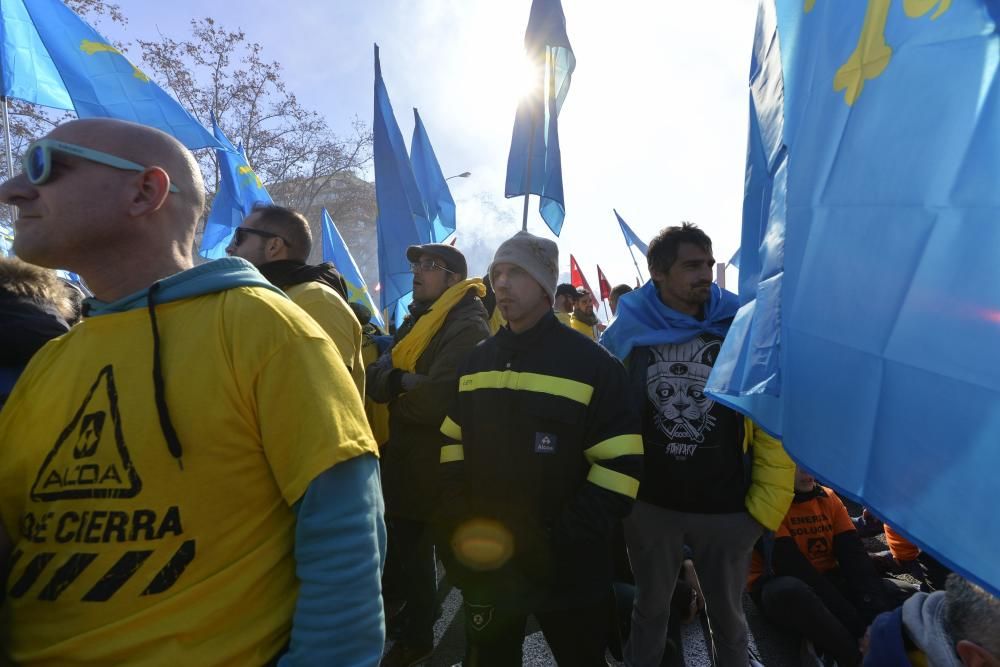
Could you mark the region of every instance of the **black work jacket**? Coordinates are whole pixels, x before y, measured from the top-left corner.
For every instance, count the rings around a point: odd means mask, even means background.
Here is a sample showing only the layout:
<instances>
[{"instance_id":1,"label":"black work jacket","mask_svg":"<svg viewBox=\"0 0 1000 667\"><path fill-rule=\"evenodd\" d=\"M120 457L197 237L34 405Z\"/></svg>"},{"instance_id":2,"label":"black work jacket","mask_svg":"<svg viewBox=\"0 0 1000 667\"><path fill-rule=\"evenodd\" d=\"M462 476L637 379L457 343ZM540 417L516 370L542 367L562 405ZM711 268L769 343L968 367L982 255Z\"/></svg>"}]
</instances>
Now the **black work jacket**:
<instances>
[{"instance_id":1,"label":"black work jacket","mask_svg":"<svg viewBox=\"0 0 1000 667\"><path fill-rule=\"evenodd\" d=\"M475 596L502 606L529 610L556 609L598 599L611 589L610 538L614 525L630 511L641 475L642 453L639 416L627 390L627 376L620 362L588 338L562 324L549 312L531 330L515 335L507 326L475 349L462 369L457 400L441 430L448 436L442 451L446 543L461 535L459 527L478 520L494 521L508 531L513 551L510 559L499 568L475 573L457 557L449 563L459 585L480 587ZM457 556L457 548L446 555Z\"/></svg>"}]
</instances>

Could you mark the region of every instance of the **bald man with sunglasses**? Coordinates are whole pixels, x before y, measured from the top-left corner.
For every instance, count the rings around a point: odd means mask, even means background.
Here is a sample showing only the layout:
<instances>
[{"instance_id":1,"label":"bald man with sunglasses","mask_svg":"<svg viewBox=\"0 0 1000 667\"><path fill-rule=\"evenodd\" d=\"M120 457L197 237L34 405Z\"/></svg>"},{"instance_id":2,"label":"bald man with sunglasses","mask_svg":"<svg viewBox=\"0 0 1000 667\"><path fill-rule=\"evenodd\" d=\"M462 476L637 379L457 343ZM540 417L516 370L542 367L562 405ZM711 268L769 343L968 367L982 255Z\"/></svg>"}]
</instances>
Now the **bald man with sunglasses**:
<instances>
[{"instance_id":1,"label":"bald man with sunglasses","mask_svg":"<svg viewBox=\"0 0 1000 667\"><path fill-rule=\"evenodd\" d=\"M242 259L226 258L193 268L192 245L206 199L195 157L173 138L155 129L122 121L90 119L66 123L27 148L22 173L0 185L0 200L18 207L13 249L26 262L78 272L94 293L81 323L40 350L25 370L0 415L0 572L6 572L0 616L0 664L308 664L375 665L385 642L379 579L386 546L376 450L357 391L334 345L317 325Z\"/></svg>"}]
</instances>

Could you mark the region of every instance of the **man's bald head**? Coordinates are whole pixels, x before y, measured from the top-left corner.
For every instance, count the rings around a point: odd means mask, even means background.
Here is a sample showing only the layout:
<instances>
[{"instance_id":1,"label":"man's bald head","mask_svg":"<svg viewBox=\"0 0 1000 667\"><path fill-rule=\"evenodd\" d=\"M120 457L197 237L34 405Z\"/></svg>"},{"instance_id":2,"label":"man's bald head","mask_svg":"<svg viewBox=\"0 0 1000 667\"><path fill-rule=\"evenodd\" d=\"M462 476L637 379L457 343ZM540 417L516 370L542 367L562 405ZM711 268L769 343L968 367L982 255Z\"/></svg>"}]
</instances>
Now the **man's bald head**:
<instances>
[{"instance_id":1,"label":"man's bald head","mask_svg":"<svg viewBox=\"0 0 1000 667\"><path fill-rule=\"evenodd\" d=\"M205 207L204 184L199 167L192 153L174 137L156 128L122 120L102 118L72 120L55 128L47 137L110 153L147 167L161 167L169 176L171 181L180 191L173 196L196 213L195 220L199 219Z\"/></svg>"},{"instance_id":2,"label":"man's bald head","mask_svg":"<svg viewBox=\"0 0 1000 667\"><path fill-rule=\"evenodd\" d=\"M44 182L35 184L23 172L0 185L0 200L18 207L13 248L20 257L36 265L70 269L83 276L91 284L106 282L105 294L115 293L117 286L138 284L141 288L155 279L190 266L196 226L204 210L204 187L198 166L190 152L174 138L154 128L123 121L107 119L81 119L58 126L46 137L54 142L46 153L48 176ZM58 142L104 153L141 165L141 169L118 168L75 149L60 149Z\"/></svg>"}]
</instances>

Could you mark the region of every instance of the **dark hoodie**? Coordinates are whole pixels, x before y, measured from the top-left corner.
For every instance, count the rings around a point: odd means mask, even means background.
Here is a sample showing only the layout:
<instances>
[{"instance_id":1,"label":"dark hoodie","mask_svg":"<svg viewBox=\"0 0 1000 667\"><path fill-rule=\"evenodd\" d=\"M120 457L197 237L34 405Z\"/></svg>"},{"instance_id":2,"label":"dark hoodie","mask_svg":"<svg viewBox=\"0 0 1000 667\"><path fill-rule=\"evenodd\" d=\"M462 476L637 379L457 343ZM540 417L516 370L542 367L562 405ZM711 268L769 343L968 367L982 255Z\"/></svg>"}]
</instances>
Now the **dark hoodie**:
<instances>
[{"instance_id":1,"label":"dark hoodie","mask_svg":"<svg viewBox=\"0 0 1000 667\"><path fill-rule=\"evenodd\" d=\"M317 265L311 265L295 260L280 260L263 264L257 268L269 282L283 290L292 286L308 282L319 282L335 290L345 301L349 301L346 282L332 263L327 262Z\"/></svg>"},{"instance_id":2,"label":"dark hoodie","mask_svg":"<svg viewBox=\"0 0 1000 667\"><path fill-rule=\"evenodd\" d=\"M945 626L945 591L930 594L918 593L905 602L900 608L883 614L876 618L870 629L869 649L862 664L874 667L908 667L925 664L935 667L961 667L962 663L954 648L955 642L950 638Z\"/></svg>"},{"instance_id":3,"label":"dark hoodie","mask_svg":"<svg viewBox=\"0 0 1000 667\"><path fill-rule=\"evenodd\" d=\"M46 342L61 335L69 330L69 326L54 306L39 303L26 297L19 297L0 291L0 321L3 325L0 329L0 408L4 404L20 374L31 358Z\"/></svg>"}]
</instances>

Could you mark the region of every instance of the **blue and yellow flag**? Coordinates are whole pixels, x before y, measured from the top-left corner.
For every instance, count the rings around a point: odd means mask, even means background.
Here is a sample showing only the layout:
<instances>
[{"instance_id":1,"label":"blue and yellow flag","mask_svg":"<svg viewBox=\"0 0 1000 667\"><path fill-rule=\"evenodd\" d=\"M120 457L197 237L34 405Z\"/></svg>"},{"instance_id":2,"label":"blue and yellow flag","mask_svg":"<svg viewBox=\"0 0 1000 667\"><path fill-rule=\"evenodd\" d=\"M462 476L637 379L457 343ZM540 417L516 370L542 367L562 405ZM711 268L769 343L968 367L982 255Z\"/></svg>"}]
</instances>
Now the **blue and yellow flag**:
<instances>
[{"instance_id":1,"label":"blue and yellow flag","mask_svg":"<svg viewBox=\"0 0 1000 667\"><path fill-rule=\"evenodd\" d=\"M213 114L212 121L215 137L221 146L226 147L216 151L219 167L219 185L206 224L199 251L202 256L211 259L215 259L227 256L225 250L231 240L235 230L258 203L269 204L273 201L259 178L250 166L242 149L234 146L219 127Z\"/></svg>"},{"instance_id":2,"label":"blue and yellow flag","mask_svg":"<svg viewBox=\"0 0 1000 667\"><path fill-rule=\"evenodd\" d=\"M443 242L456 231L456 206L418 111L414 108L415 124L411 141L410 160L418 188L425 204L431 227L431 240L438 243Z\"/></svg>"},{"instance_id":3,"label":"blue and yellow flag","mask_svg":"<svg viewBox=\"0 0 1000 667\"><path fill-rule=\"evenodd\" d=\"M23 0L6 0L0 3L0 71L2 75L2 96L58 109L71 110L75 107L57 69L41 40Z\"/></svg>"},{"instance_id":4,"label":"blue and yellow flag","mask_svg":"<svg viewBox=\"0 0 1000 667\"><path fill-rule=\"evenodd\" d=\"M375 59L373 144L376 196L378 212L376 224L377 228L379 269L382 307L386 309L412 290L412 275L405 253L408 246L431 242L431 227L425 205L416 181L401 132L398 126L382 76L378 45L374 51Z\"/></svg>"},{"instance_id":5,"label":"blue and yellow flag","mask_svg":"<svg viewBox=\"0 0 1000 667\"><path fill-rule=\"evenodd\" d=\"M518 104L507 167L505 194L507 198L531 194L540 195L540 214L554 234L559 235L565 216L565 208L557 118L569 89L576 62L567 34L565 17L559 0L533 0L525 37L525 47L528 57L535 66L536 76L533 89Z\"/></svg>"},{"instance_id":6,"label":"blue and yellow flag","mask_svg":"<svg viewBox=\"0 0 1000 667\"><path fill-rule=\"evenodd\" d=\"M381 330L385 331L385 325L379 309L376 305L370 293L358 267L344 240L328 212L326 208L322 209L322 241L323 261L333 263L344 279L348 287L348 300L365 306L371 311L373 320Z\"/></svg>"},{"instance_id":7,"label":"blue and yellow flag","mask_svg":"<svg viewBox=\"0 0 1000 667\"><path fill-rule=\"evenodd\" d=\"M996 511L996 471L1000 464L1000 264L995 260L1000 241L1000 79L996 4L975 0L871 0L845 3L832 0L762 0L751 70L751 132L741 258L741 308L706 388L713 396L746 412L782 438L791 455L837 489L864 502L924 550L993 591L1000 594L1000 519Z\"/></svg>"},{"instance_id":8,"label":"blue and yellow flag","mask_svg":"<svg viewBox=\"0 0 1000 667\"><path fill-rule=\"evenodd\" d=\"M59 0L5 0L2 4L4 58L3 73L6 95L57 108L73 109L80 118L107 117L135 122L155 127L174 136L190 149L219 146L213 135L173 98L163 90L102 36ZM56 85L53 66L60 80L61 88ZM29 24L18 5L25 9ZM6 62L13 53L14 61Z\"/></svg>"}]
</instances>

